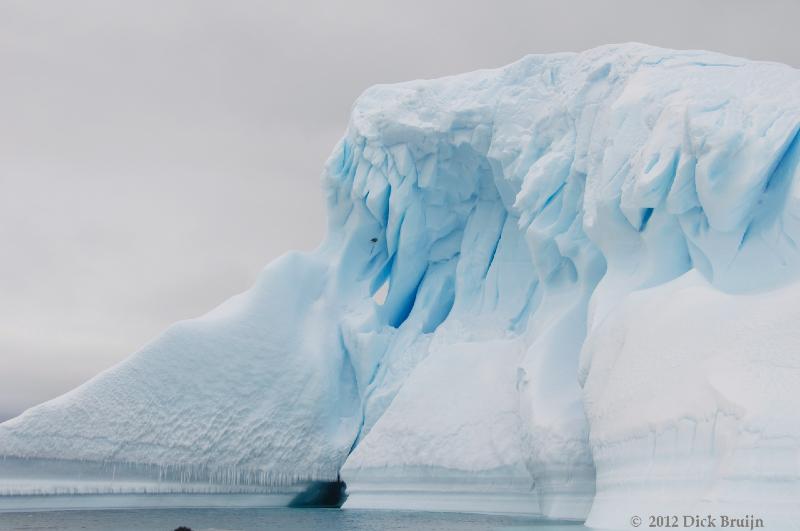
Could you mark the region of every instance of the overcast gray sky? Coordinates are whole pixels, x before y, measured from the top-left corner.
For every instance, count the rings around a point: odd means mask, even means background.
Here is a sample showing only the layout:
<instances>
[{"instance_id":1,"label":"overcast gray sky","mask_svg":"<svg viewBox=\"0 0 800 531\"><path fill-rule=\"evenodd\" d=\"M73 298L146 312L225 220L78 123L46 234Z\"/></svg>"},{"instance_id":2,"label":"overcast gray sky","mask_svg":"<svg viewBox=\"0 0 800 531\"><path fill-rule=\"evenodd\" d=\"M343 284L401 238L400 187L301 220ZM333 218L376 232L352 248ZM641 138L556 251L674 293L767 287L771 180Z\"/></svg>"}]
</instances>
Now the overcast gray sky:
<instances>
[{"instance_id":1,"label":"overcast gray sky","mask_svg":"<svg viewBox=\"0 0 800 531\"><path fill-rule=\"evenodd\" d=\"M250 285L265 264L290 248L312 249L323 235L325 215L318 183L323 162L344 129L352 101L371 84L432 77L509 63L528 53L579 50L610 42L639 41L668 47L711 49L741 56L800 65L796 28L800 15L800 2L674 1L491 1L237 2L185 0L65 1L0 0L0 271L0 420L68 390L134 351L176 320L197 316Z\"/></svg>"}]
</instances>

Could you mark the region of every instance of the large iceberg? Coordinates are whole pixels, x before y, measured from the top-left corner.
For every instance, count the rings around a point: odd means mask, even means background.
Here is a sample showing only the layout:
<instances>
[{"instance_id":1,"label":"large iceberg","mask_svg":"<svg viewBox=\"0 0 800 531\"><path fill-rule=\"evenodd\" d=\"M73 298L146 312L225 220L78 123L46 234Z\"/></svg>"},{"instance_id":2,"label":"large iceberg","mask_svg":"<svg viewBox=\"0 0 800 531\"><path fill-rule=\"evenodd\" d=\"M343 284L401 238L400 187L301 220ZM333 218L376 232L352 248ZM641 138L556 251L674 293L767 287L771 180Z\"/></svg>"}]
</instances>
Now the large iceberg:
<instances>
[{"instance_id":1,"label":"large iceberg","mask_svg":"<svg viewBox=\"0 0 800 531\"><path fill-rule=\"evenodd\" d=\"M267 267L254 287L203 317L176 324L143 350L75 390L0 425L0 502L48 494L166 493L288 495L312 481L345 479L351 507L517 512L580 520L598 528L627 528L632 514L753 514L776 528L797 526L800 494L800 249L800 72L784 65L748 61L711 53L625 44L572 53L529 56L507 67L433 80L372 87L357 100L345 135L333 151L322 177L329 208L329 235L314 253L288 253Z\"/></svg>"}]
</instances>

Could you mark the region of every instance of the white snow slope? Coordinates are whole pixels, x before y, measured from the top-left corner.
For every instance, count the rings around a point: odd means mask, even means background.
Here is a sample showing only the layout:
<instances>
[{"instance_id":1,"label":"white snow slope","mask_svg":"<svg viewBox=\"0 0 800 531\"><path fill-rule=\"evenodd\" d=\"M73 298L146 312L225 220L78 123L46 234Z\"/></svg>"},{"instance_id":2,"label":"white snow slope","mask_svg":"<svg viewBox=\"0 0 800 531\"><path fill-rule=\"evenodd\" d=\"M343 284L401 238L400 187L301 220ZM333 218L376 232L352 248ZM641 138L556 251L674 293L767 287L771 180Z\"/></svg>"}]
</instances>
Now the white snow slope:
<instances>
[{"instance_id":1,"label":"white snow slope","mask_svg":"<svg viewBox=\"0 0 800 531\"><path fill-rule=\"evenodd\" d=\"M309 479L334 479L340 471L351 495L345 507L395 507L537 513L556 518L583 519L598 528L627 528L632 514L755 514L773 528L796 529L800 520L800 255L796 242L800 237L800 72L784 65L752 62L706 52L677 52L628 43L579 53L529 56L507 67L435 80L372 87L357 100L346 135L334 150L323 176L329 207L329 236L315 253L287 255L267 267L255 287L201 318L176 324L144 350L71 392L0 425L0 493L10 495L129 492L290 492Z\"/></svg>"}]
</instances>

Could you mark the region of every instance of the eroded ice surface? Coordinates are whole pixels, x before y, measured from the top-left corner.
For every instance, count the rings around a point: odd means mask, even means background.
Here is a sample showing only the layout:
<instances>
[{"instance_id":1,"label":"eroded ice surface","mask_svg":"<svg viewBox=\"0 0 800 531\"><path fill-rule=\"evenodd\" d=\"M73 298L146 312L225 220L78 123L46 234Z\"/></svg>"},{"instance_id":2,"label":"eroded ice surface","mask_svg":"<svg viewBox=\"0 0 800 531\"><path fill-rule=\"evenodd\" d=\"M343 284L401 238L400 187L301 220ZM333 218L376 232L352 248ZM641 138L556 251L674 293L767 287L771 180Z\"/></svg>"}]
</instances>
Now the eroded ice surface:
<instances>
[{"instance_id":1,"label":"eroded ice surface","mask_svg":"<svg viewBox=\"0 0 800 531\"><path fill-rule=\"evenodd\" d=\"M347 133L335 149L322 176L329 207L329 235L317 251L290 254L267 267L255 287L202 318L179 323L145 349L72 392L0 425L0 451L16 469L49 458L108 470L120 464L150 473L150 488L204 482L210 491L283 492L311 479L334 480L340 470L351 494L346 505L541 513L549 517L581 519L596 527L626 527L631 514L745 511L776 525L797 521L800 478L800 363L797 356L798 288L800 72L784 65L752 62L706 52L677 52L633 44L598 48L583 53L530 56L504 68L434 80L373 87L356 101ZM6 494L32 493L23 470L0 486ZM80 490L78 476L57 477Z\"/></svg>"}]
</instances>

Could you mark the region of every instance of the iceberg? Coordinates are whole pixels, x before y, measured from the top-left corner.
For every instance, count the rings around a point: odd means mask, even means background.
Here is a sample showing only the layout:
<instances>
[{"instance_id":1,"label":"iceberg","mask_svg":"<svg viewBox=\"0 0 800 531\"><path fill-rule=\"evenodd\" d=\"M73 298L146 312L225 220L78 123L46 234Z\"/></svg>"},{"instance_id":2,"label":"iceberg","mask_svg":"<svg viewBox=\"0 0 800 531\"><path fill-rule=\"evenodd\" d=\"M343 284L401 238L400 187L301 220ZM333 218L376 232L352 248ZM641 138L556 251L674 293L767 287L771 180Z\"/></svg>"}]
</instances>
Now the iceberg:
<instances>
[{"instance_id":1,"label":"iceberg","mask_svg":"<svg viewBox=\"0 0 800 531\"><path fill-rule=\"evenodd\" d=\"M594 528L629 528L631 515L686 514L754 514L775 528L791 528L800 516L800 394L800 327L800 147L800 72L785 65L748 61L710 52L669 50L625 43L574 53L531 55L505 67L438 79L371 87L354 104L347 131L327 162L322 178L329 212L328 235L313 253L289 253L266 267L255 286L202 317L178 323L138 353L78 388L0 425L0 507L57 494L239 495L281 505L311 482L345 480L349 496L344 507L451 510L537 514L550 518L579 520Z\"/></svg>"}]
</instances>

